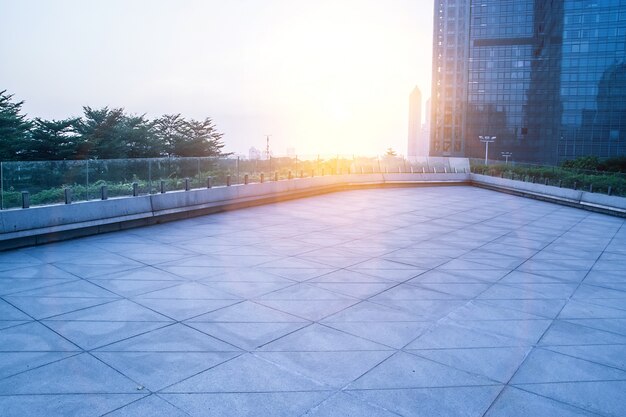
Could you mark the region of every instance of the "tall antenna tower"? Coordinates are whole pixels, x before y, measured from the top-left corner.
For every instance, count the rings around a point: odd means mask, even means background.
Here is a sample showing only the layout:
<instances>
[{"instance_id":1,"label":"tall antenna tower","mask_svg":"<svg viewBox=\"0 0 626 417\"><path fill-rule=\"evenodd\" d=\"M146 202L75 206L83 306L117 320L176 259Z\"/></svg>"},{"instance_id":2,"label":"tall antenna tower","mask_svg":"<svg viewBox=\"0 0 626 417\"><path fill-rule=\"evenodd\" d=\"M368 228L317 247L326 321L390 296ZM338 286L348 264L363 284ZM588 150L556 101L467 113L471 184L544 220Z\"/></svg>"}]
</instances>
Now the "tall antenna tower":
<instances>
[{"instance_id":1,"label":"tall antenna tower","mask_svg":"<svg viewBox=\"0 0 626 417\"><path fill-rule=\"evenodd\" d=\"M270 137L273 135L266 135L266 152L265 150L266 155L266 159L269 160L270 158L271 153L270 152L270 147L269 142L270 144Z\"/></svg>"}]
</instances>

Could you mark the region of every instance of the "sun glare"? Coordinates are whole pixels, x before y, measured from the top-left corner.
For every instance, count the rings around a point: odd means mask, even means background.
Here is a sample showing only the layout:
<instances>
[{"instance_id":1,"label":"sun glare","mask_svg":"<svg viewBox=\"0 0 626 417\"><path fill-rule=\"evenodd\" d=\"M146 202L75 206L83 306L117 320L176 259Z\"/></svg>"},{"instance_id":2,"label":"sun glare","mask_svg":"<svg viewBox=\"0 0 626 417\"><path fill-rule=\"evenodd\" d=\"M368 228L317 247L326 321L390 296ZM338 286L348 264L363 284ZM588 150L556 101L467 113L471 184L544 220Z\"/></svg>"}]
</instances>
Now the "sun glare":
<instances>
[{"instance_id":1,"label":"sun glare","mask_svg":"<svg viewBox=\"0 0 626 417\"><path fill-rule=\"evenodd\" d=\"M12 2L14 20L33 19L32 24L45 36L23 34L22 47L5 51L5 61L15 63L0 70L0 75L11 82L11 89L24 99L26 112L35 117L62 119L80 114L82 106L103 107L122 107L131 114L145 114L152 118L171 113L180 113L189 118L201 119L210 116L223 133L227 151L247 154L250 147L265 148L265 134L272 134L272 151L283 155L289 147L306 154L328 153L373 154L392 147L402 153L406 147L408 116L408 96L415 85L420 85L426 100L430 84L431 18L421 21L423 8L431 9L432 4L405 0L383 2L376 0L278 0L223 2L193 1L179 3L162 0L150 0L150 7L142 7L143 2L108 1L94 3L74 2L71 9L41 1L36 15L22 2ZM7 33L21 33L20 27L5 29ZM34 71L43 65L47 65L47 71ZM51 73L56 81L53 85L48 81ZM23 54L29 50L45 52ZM73 46L59 50L58 45Z\"/></svg>"}]
</instances>

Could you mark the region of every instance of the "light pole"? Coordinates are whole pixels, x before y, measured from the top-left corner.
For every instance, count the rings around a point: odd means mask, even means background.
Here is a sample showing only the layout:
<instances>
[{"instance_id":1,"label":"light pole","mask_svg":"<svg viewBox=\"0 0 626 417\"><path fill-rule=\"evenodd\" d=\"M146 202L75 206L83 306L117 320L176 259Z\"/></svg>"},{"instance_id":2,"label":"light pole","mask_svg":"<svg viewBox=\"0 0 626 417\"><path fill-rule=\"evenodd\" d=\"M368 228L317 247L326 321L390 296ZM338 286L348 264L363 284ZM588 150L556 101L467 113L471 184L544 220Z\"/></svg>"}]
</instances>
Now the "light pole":
<instances>
[{"instance_id":1,"label":"light pole","mask_svg":"<svg viewBox=\"0 0 626 417\"><path fill-rule=\"evenodd\" d=\"M512 154L511 152L501 152L501 156L505 157L505 165L508 165L508 161Z\"/></svg>"},{"instance_id":2,"label":"light pole","mask_svg":"<svg viewBox=\"0 0 626 417\"><path fill-rule=\"evenodd\" d=\"M484 143L485 143L485 165L488 165L488 151L489 143L491 143L495 142L496 136L479 136L480 141Z\"/></svg>"},{"instance_id":3,"label":"light pole","mask_svg":"<svg viewBox=\"0 0 626 417\"><path fill-rule=\"evenodd\" d=\"M270 137L273 135L266 135L266 157L269 162L269 166L270 176L271 174L272 169L271 164L271 160L270 141Z\"/></svg>"}]
</instances>

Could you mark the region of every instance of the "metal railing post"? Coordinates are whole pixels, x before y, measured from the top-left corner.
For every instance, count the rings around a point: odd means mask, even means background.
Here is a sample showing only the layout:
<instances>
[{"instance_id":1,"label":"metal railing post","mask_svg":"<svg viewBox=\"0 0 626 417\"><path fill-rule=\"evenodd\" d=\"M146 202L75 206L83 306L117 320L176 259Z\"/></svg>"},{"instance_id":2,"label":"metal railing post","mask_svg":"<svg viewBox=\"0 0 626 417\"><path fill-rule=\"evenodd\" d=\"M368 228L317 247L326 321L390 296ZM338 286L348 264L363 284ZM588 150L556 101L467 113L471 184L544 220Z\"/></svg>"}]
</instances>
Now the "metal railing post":
<instances>
[{"instance_id":1,"label":"metal railing post","mask_svg":"<svg viewBox=\"0 0 626 417\"><path fill-rule=\"evenodd\" d=\"M86 200L90 200L89 183L89 158L87 158L86 161Z\"/></svg>"},{"instance_id":2,"label":"metal railing post","mask_svg":"<svg viewBox=\"0 0 626 417\"><path fill-rule=\"evenodd\" d=\"M4 187L3 162L0 162L0 210L4 210Z\"/></svg>"}]
</instances>

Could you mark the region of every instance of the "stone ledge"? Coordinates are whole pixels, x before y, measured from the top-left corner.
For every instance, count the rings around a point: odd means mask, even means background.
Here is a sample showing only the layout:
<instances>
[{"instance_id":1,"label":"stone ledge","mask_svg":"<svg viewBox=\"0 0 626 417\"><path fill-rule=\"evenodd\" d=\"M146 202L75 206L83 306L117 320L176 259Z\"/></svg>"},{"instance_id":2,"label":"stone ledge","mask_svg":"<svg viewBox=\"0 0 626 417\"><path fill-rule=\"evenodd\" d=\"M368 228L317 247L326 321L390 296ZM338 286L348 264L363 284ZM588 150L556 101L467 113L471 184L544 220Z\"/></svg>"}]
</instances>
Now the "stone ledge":
<instances>
[{"instance_id":1,"label":"stone ledge","mask_svg":"<svg viewBox=\"0 0 626 417\"><path fill-rule=\"evenodd\" d=\"M594 193L590 193L585 191L568 189L559 187L494 177L478 174L471 174L470 176L472 185L493 190L555 203L616 216L621 217L626 217L626 198Z\"/></svg>"},{"instance_id":2,"label":"stone ledge","mask_svg":"<svg viewBox=\"0 0 626 417\"><path fill-rule=\"evenodd\" d=\"M4 250L46 243L129 228L143 226L235 209L340 191L369 188L470 185L470 175L453 173L429 174L364 174L329 176L242 185L237 185L151 195L72 203L68 205L56 205L0 211L0 250Z\"/></svg>"}]
</instances>

